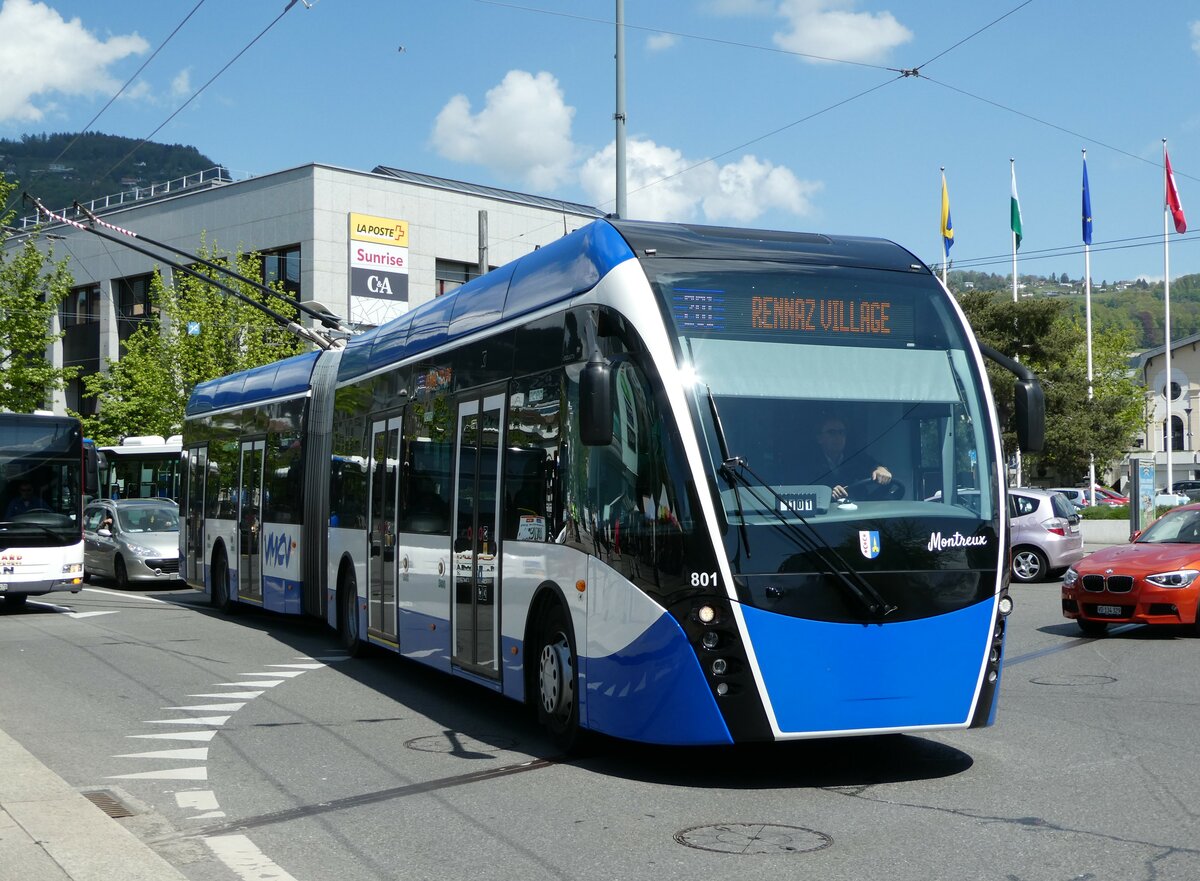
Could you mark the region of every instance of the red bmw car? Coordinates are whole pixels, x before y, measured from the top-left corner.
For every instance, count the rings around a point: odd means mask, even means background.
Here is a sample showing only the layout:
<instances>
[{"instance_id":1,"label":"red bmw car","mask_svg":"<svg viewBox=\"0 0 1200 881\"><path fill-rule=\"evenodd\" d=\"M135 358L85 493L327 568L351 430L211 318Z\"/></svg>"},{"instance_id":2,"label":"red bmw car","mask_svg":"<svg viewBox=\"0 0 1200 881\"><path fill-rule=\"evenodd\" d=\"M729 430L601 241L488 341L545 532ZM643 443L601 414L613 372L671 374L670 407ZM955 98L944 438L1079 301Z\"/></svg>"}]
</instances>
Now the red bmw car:
<instances>
[{"instance_id":1,"label":"red bmw car","mask_svg":"<svg viewBox=\"0 0 1200 881\"><path fill-rule=\"evenodd\" d=\"M1157 520L1128 544L1108 548L1089 555L1067 569L1062 584L1062 607L1064 616L1075 620L1085 635L1100 635L1113 623L1190 624L1200 629L1197 612L1200 598L1200 503L1176 508Z\"/></svg>"}]
</instances>

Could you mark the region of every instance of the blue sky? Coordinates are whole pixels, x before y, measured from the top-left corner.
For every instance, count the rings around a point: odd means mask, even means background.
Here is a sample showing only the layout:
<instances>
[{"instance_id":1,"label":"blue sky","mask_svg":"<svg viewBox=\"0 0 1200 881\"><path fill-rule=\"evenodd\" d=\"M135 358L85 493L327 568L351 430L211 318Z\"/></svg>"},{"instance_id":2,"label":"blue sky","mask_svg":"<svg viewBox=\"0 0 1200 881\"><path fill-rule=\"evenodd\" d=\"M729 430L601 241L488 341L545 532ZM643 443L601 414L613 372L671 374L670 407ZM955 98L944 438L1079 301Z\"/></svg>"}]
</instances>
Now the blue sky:
<instances>
[{"instance_id":1,"label":"blue sky","mask_svg":"<svg viewBox=\"0 0 1200 881\"><path fill-rule=\"evenodd\" d=\"M1009 223L1010 162L1014 157L1024 225L1019 271L1083 276L1080 218L1081 149L1087 148L1094 223L1092 274L1095 281L1164 275L1162 137L1167 139L1181 199L1195 232L1171 236L1171 276L1200 272L1200 106L1193 97L1200 77L1200 5L1182 0L1132 4L1118 0L976 0L625 0L630 217L879 236L899 241L927 261L940 261L940 167L945 166L957 241L950 255L957 266L1005 274L1011 270ZM193 145L240 177L315 162L366 170L380 164L613 208L614 0L299 0L281 16L287 0L103 0L0 0L0 136L80 130L157 49L142 73L91 127L97 132L152 140ZM180 111L180 106L244 49L243 54Z\"/></svg>"}]
</instances>

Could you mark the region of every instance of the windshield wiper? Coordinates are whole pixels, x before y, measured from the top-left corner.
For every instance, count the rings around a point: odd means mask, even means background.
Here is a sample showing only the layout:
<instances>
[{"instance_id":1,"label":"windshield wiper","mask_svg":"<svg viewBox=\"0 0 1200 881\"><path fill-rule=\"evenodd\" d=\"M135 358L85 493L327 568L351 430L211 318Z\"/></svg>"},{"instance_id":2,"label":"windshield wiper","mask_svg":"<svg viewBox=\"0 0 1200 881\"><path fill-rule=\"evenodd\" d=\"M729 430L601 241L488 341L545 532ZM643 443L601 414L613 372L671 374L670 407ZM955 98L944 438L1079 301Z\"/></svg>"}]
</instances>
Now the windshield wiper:
<instances>
[{"instance_id":1,"label":"windshield wiper","mask_svg":"<svg viewBox=\"0 0 1200 881\"><path fill-rule=\"evenodd\" d=\"M773 488L751 469L742 458L728 458L722 465L722 472L735 480L740 480L759 504L768 508L784 527L799 547L816 557L850 594L856 598L870 614L884 619L899 608L888 601L854 568L845 560L837 550L824 541L814 527ZM753 476L759 486L767 491L773 498L774 504L770 505L757 493L756 489L741 472L743 470ZM783 511L790 512L805 528L804 533L790 520L786 517Z\"/></svg>"},{"instance_id":2,"label":"windshield wiper","mask_svg":"<svg viewBox=\"0 0 1200 881\"><path fill-rule=\"evenodd\" d=\"M739 487L739 477L733 470L730 463L743 460L731 458L716 402L710 387L706 386L708 400L715 428L720 453L722 458L721 473L730 484L733 490L739 522L739 533L748 559L751 555L748 537L748 533L744 511L741 501Z\"/></svg>"}]
</instances>

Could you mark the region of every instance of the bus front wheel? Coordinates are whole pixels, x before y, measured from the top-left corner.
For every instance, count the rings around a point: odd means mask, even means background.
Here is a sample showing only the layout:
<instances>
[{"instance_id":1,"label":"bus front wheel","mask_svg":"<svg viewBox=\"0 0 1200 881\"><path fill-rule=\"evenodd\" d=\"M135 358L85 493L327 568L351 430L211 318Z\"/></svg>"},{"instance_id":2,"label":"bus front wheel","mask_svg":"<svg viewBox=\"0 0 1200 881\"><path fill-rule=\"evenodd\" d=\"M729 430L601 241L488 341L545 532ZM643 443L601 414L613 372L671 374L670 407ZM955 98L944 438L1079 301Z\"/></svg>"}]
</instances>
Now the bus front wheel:
<instances>
[{"instance_id":1,"label":"bus front wheel","mask_svg":"<svg viewBox=\"0 0 1200 881\"><path fill-rule=\"evenodd\" d=\"M229 614L234 611L234 602L230 593L228 565L224 550L218 550L214 557L211 569L211 603L215 608L224 613Z\"/></svg>"},{"instance_id":2,"label":"bus front wheel","mask_svg":"<svg viewBox=\"0 0 1200 881\"><path fill-rule=\"evenodd\" d=\"M577 692L578 688L577 659L572 630L562 606L555 605L546 615L538 638L537 683L537 703L539 720L548 730L556 746L566 752L574 751L580 743L580 734Z\"/></svg>"},{"instance_id":3,"label":"bus front wheel","mask_svg":"<svg viewBox=\"0 0 1200 881\"><path fill-rule=\"evenodd\" d=\"M351 657L361 656L365 647L361 637L356 578L352 570L348 570L339 583L338 600L340 608L338 618L340 643Z\"/></svg>"}]
</instances>

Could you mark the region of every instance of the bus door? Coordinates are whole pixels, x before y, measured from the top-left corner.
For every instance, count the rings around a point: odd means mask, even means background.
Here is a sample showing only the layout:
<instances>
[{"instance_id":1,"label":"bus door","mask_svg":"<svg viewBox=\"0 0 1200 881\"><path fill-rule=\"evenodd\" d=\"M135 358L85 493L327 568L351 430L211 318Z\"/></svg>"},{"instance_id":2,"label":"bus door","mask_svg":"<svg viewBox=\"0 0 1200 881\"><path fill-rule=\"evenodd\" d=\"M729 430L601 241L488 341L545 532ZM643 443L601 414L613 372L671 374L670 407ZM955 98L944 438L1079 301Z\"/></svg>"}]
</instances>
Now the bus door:
<instances>
[{"instance_id":1,"label":"bus door","mask_svg":"<svg viewBox=\"0 0 1200 881\"><path fill-rule=\"evenodd\" d=\"M259 539L262 510L262 477L265 443L264 439L242 443L240 449L240 481L238 499L238 599L260 604L263 602L260 547Z\"/></svg>"},{"instance_id":2,"label":"bus door","mask_svg":"<svg viewBox=\"0 0 1200 881\"><path fill-rule=\"evenodd\" d=\"M505 394L460 399L458 404L456 442L457 479L455 484L452 539L454 595L451 614L454 637L452 660L455 664L492 677L498 677L500 524L499 491Z\"/></svg>"},{"instance_id":3,"label":"bus door","mask_svg":"<svg viewBox=\"0 0 1200 881\"><path fill-rule=\"evenodd\" d=\"M204 584L204 533L207 461L207 447L198 447L187 450L187 487L186 510L181 512L184 519L181 529L183 557L185 568L183 579L194 586Z\"/></svg>"},{"instance_id":4,"label":"bus door","mask_svg":"<svg viewBox=\"0 0 1200 881\"><path fill-rule=\"evenodd\" d=\"M401 415L375 422L372 429L370 476L368 574L368 630L370 635L398 645L396 610L396 549L397 503L400 451Z\"/></svg>"}]
</instances>

